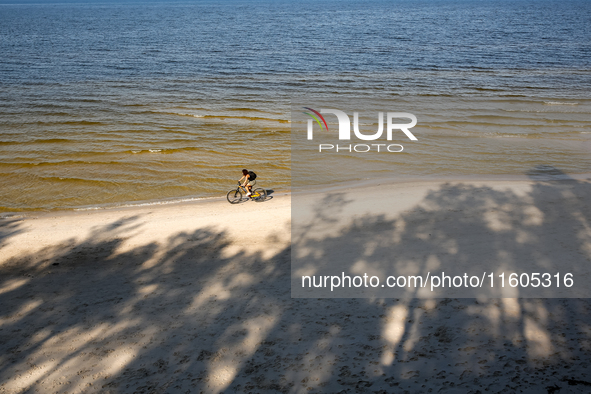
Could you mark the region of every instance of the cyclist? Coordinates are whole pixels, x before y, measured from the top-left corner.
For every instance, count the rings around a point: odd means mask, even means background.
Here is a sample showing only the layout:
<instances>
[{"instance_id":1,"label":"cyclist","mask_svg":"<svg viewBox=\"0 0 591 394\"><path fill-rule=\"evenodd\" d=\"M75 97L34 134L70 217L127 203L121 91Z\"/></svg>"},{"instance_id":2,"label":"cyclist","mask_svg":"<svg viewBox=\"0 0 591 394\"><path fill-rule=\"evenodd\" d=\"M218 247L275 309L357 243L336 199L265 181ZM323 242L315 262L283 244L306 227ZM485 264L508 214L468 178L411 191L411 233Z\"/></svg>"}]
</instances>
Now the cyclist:
<instances>
[{"instance_id":1,"label":"cyclist","mask_svg":"<svg viewBox=\"0 0 591 394\"><path fill-rule=\"evenodd\" d=\"M241 182L243 187L246 187L248 191L247 193L247 197L250 197L252 192L252 187L257 176L253 171L248 171L247 169L243 169L242 171L243 177L238 181Z\"/></svg>"}]
</instances>

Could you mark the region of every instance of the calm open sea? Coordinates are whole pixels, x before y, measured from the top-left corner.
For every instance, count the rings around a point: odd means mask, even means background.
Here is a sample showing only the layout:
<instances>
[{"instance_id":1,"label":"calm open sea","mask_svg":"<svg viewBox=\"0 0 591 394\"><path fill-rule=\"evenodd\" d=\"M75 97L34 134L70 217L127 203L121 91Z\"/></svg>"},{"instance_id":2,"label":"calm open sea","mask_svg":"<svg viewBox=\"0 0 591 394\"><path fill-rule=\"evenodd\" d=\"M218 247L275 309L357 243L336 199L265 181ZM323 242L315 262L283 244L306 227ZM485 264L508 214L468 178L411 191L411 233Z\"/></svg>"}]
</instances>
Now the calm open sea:
<instances>
[{"instance_id":1,"label":"calm open sea","mask_svg":"<svg viewBox=\"0 0 591 394\"><path fill-rule=\"evenodd\" d=\"M290 189L290 105L293 97L335 98L344 97L398 99L417 97L482 103L455 111L453 106L435 120L432 107L422 125L423 139L431 143L411 157L413 175L517 174L550 163L561 171L574 174L591 173L588 145L591 138L591 2L586 0L505 0L282 1L225 1L0 5L0 212L72 208L221 196L232 186L244 167L257 171L259 185L276 190ZM525 140L507 161L486 153L489 140L515 137ZM328 181L310 169L304 178L312 185ZM481 163L463 172L452 165L454 161ZM454 154L444 146L453 138ZM476 137L481 149L473 149Z\"/></svg>"}]
</instances>

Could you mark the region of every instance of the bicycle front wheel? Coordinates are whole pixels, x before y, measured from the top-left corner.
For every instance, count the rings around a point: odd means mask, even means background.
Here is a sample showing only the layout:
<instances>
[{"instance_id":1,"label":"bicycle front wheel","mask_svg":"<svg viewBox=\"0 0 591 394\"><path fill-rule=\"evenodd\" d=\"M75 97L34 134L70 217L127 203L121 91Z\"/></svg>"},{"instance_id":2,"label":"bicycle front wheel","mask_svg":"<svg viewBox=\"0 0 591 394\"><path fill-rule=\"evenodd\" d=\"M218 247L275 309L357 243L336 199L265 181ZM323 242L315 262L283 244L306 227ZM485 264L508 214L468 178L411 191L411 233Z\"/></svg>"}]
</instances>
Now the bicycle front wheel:
<instances>
[{"instance_id":1,"label":"bicycle front wheel","mask_svg":"<svg viewBox=\"0 0 591 394\"><path fill-rule=\"evenodd\" d=\"M227 199L231 204L235 204L241 202L242 200L242 194L240 190L238 189L233 189L235 190L230 190L227 194Z\"/></svg>"},{"instance_id":2,"label":"bicycle front wheel","mask_svg":"<svg viewBox=\"0 0 591 394\"><path fill-rule=\"evenodd\" d=\"M253 195L253 200L256 202L261 202L266 200L267 194L265 189L263 188L257 188L256 190L255 188Z\"/></svg>"}]
</instances>

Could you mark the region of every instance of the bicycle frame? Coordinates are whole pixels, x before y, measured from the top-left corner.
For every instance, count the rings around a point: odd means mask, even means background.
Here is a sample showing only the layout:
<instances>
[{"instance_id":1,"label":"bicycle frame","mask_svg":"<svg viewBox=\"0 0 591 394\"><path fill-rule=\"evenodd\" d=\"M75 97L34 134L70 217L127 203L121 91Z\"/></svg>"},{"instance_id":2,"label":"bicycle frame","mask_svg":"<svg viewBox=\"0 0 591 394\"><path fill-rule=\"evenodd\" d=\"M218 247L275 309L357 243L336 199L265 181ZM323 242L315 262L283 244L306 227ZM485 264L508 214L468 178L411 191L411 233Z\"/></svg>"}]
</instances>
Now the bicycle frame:
<instances>
[{"instance_id":1,"label":"bicycle frame","mask_svg":"<svg viewBox=\"0 0 591 394\"><path fill-rule=\"evenodd\" d=\"M257 202L261 202L266 200L267 196L266 190L262 188L258 188L251 191L249 196L247 187L242 186L239 181L237 187L237 188L229 191L226 196L228 201L232 204L235 204L241 202L243 193L247 194L247 198L248 198Z\"/></svg>"},{"instance_id":2,"label":"bicycle frame","mask_svg":"<svg viewBox=\"0 0 591 394\"><path fill-rule=\"evenodd\" d=\"M238 188L237 190L241 189L246 193L248 193L248 189L247 188L239 184L238 183ZM254 190L252 193L251 191L251 196L249 197L255 197L259 195L257 194L256 196Z\"/></svg>"}]
</instances>

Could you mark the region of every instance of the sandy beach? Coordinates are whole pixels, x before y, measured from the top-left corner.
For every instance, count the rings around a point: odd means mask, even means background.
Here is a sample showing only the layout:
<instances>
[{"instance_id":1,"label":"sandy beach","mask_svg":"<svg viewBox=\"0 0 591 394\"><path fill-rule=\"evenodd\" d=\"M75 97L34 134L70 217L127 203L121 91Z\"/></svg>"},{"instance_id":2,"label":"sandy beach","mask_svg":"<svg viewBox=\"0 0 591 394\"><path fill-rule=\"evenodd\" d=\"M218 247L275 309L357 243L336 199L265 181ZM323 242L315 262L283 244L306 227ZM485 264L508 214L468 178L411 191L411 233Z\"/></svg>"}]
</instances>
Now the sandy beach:
<instances>
[{"instance_id":1,"label":"sandy beach","mask_svg":"<svg viewBox=\"0 0 591 394\"><path fill-rule=\"evenodd\" d=\"M591 390L591 306L589 299L479 298L426 297L398 299L378 297L341 299L291 298L291 194L275 192L267 202L230 205L222 198L188 203L83 211L29 213L0 218L0 392L5 393L277 393L519 392L550 393L585 392ZM322 198L349 202L357 213L356 233L334 231L350 243L366 231L387 228L400 236L412 251L435 245L422 236L439 230L455 240L479 236L476 224L483 226L498 242L491 246L477 241L468 247L457 242L457 258L485 256L493 250L533 256L553 242L561 248L546 258L563 258L565 264L591 261L591 215L588 200L591 184L587 179L559 181L431 182L388 188L387 192L401 201L376 223L381 210L367 203L368 188L325 192ZM362 250L348 250L352 263L359 262ZM302 244L317 254L326 243L311 244Z\"/></svg>"},{"instance_id":2,"label":"sandy beach","mask_svg":"<svg viewBox=\"0 0 591 394\"><path fill-rule=\"evenodd\" d=\"M482 1L447 0L293 1L0 0L0 363L0 394L99 394L510 393L591 393L591 0ZM242 176L242 169L256 173L256 186L268 189L269 199L229 204L225 194Z\"/></svg>"}]
</instances>

